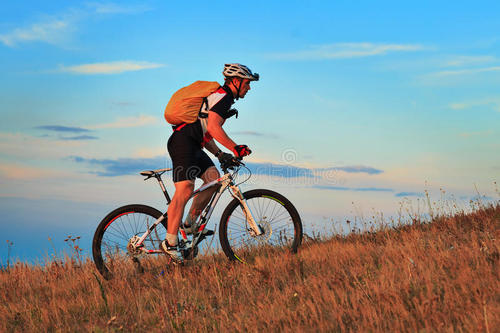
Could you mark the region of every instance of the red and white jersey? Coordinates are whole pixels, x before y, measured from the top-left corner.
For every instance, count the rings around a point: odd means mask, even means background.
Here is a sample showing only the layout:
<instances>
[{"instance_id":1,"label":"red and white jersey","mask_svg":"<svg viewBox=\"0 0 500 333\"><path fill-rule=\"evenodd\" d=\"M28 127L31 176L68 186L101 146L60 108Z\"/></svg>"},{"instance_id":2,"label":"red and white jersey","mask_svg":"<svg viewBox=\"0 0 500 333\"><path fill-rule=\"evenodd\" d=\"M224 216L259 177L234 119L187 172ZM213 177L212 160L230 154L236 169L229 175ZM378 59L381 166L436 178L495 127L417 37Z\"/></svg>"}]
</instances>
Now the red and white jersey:
<instances>
[{"instance_id":1,"label":"red and white jersey","mask_svg":"<svg viewBox=\"0 0 500 333\"><path fill-rule=\"evenodd\" d=\"M232 116L233 114L229 112L234 101L233 93L228 86L224 85L219 88L218 90L211 94L207 98L207 103L204 104L202 109L200 112L201 115L206 114L206 117L200 117L200 121L202 132L203 139L202 146L203 146L212 139L212 136L207 132L208 116L209 111L215 112L219 115L225 120Z\"/></svg>"}]
</instances>

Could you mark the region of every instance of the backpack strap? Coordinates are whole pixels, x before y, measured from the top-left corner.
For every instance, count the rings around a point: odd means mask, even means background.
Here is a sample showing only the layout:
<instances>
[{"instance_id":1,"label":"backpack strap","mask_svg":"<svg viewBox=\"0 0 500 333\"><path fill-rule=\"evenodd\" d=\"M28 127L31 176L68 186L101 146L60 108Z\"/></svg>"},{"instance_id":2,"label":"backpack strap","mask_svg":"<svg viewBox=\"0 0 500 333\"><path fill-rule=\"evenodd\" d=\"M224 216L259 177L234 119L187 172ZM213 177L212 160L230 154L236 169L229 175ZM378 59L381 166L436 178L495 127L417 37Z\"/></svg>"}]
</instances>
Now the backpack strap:
<instances>
[{"instance_id":1,"label":"backpack strap","mask_svg":"<svg viewBox=\"0 0 500 333\"><path fill-rule=\"evenodd\" d=\"M199 118L206 118L208 117L209 105L208 100L208 96L204 97L203 96L203 101L200 107L200 109L198 115ZM210 95L216 92L223 87L219 85L217 89L213 91Z\"/></svg>"},{"instance_id":2,"label":"backpack strap","mask_svg":"<svg viewBox=\"0 0 500 333\"><path fill-rule=\"evenodd\" d=\"M203 100L202 104L201 104L198 116L200 118L207 118L208 116L208 101L207 97L204 97Z\"/></svg>"}]
</instances>

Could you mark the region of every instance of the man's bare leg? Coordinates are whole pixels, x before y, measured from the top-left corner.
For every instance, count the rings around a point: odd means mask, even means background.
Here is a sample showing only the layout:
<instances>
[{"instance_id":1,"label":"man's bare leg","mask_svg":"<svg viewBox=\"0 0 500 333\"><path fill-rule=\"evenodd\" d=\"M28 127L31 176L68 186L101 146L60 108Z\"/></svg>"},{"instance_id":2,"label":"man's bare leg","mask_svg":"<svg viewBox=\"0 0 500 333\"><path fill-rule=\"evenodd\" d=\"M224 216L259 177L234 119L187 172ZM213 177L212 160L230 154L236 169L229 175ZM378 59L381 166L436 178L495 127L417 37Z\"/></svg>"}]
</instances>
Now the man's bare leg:
<instances>
[{"instance_id":1,"label":"man's bare leg","mask_svg":"<svg viewBox=\"0 0 500 333\"><path fill-rule=\"evenodd\" d=\"M194 181L188 180L184 181L180 181L175 183L175 192L172 199L167 211L168 219L167 236L171 235L175 235L176 238L180 223L183 216L185 206L192 194L194 189ZM171 243L170 243L170 245L176 245Z\"/></svg>"},{"instance_id":2,"label":"man's bare leg","mask_svg":"<svg viewBox=\"0 0 500 333\"><path fill-rule=\"evenodd\" d=\"M167 211L168 220L167 223L167 232L165 241L161 242L160 246L161 250L165 252L172 259L174 263L180 263L183 261L183 257L178 250L178 236L177 236L179 227L183 214L185 206L187 202L192 194L194 187L194 181L188 180L176 182L175 185L176 190Z\"/></svg>"}]
</instances>

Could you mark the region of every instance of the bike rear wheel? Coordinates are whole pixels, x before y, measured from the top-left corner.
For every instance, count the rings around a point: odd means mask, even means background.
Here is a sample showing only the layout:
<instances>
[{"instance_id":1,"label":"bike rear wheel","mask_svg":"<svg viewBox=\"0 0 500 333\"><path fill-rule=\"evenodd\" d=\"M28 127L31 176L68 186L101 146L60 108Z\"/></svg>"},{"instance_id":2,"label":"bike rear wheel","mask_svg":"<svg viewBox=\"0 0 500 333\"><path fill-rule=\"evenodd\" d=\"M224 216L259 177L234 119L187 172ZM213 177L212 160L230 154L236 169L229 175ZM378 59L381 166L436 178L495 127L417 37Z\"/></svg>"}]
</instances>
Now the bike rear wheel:
<instances>
[{"instance_id":1,"label":"bike rear wheel","mask_svg":"<svg viewBox=\"0 0 500 333\"><path fill-rule=\"evenodd\" d=\"M123 262L132 261L141 270L140 260L145 254L141 251L135 251L129 247L130 240L135 236L139 237L146 232L163 213L154 208L143 205L128 205L116 209L107 215L100 223L94 235L92 247L92 251L95 265L104 278L110 279L115 271L126 266ZM167 220L165 220L153 230L143 242L144 249L159 249L160 242L165 239Z\"/></svg>"},{"instance_id":2,"label":"bike rear wheel","mask_svg":"<svg viewBox=\"0 0 500 333\"><path fill-rule=\"evenodd\" d=\"M220 224L219 235L221 246L224 252L230 259L245 262L248 257L258 249L270 246L275 247L288 248L295 254L302 240L302 225L300 217L297 211L291 202L282 195L270 190L258 189L245 192L243 195L252 214L254 219L264 232L262 235L256 236L252 235L252 230L247 222L243 208L240 204L239 200L235 199L231 201L223 213Z\"/></svg>"}]
</instances>

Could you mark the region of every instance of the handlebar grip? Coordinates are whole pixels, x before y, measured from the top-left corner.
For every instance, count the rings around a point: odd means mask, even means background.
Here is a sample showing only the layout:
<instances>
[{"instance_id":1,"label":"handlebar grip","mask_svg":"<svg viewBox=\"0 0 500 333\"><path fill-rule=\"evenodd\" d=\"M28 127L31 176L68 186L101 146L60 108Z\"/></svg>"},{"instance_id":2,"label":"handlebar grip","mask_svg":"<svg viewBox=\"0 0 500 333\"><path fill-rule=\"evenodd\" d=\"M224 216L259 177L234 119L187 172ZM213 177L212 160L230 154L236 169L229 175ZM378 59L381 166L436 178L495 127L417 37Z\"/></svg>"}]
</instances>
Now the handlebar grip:
<instances>
[{"instance_id":1,"label":"handlebar grip","mask_svg":"<svg viewBox=\"0 0 500 333\"><path fill-rule=\"evenodd\" d=\"M233 167L237 167L245 164L242 162L242 158L240 157L233 156L232 159L229 160L224 163L221 163L221 167L226 173L227 169L232 170Z\"/></svg>"}]
</instances>

